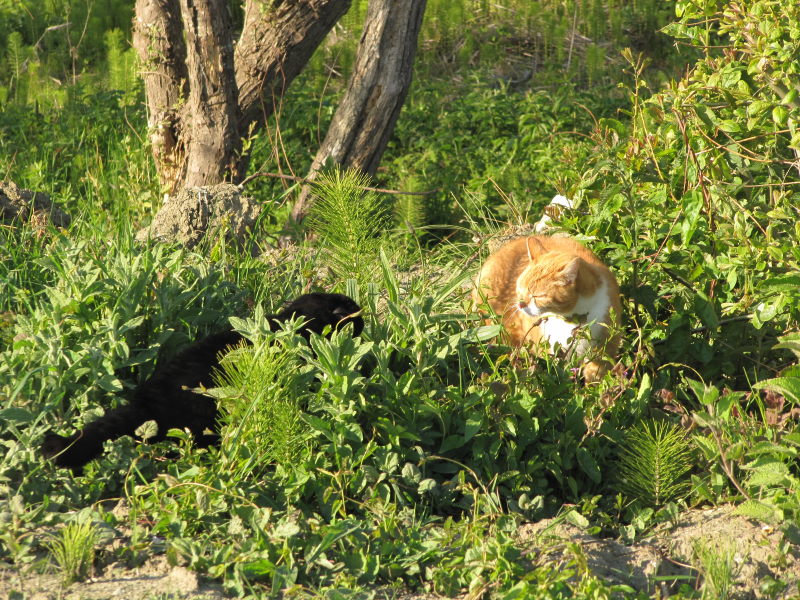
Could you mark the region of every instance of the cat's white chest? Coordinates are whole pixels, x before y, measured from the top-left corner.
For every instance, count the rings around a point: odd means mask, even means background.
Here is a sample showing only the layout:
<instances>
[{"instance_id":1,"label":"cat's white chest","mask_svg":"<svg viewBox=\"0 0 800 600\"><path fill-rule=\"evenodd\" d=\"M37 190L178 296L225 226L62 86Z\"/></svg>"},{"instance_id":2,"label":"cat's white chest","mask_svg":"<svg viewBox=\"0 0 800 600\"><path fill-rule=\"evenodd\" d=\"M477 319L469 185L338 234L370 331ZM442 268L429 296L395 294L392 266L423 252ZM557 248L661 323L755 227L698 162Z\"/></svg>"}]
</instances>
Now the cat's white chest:
<instances>
[{"instance_id":1,"label":"cat's white chest","mask_svg":"<svg viewBox=\"0 0 800 600\"><path fill-rule=\"evenodd\" d=\"M557 345L564 349L570 348L579 356L585 355L591 347L604 338L610 309L610 302L607 290L607 285L604 281L591 296L579 298L571 316L547 315L540 324L539 328L543 338L548 343L551 353L555 352ZM590 324L590 335L582 333L577 340L573 340L576 331L583 323Z\"/></svg>"},{"instance_id":2,"label":"cat's white chest","mask_svg":"<svg viewBox=\"0 0 800 600\"><path fill-rule=\"evenodd\" d=\"M573 322L569 322L561 317L555 316L548 316L540 323L539 328L543 339L547 341L552 354L555 350L557 345L566 348L570 342L577 324Z\"/></svg>"}]
</instances>

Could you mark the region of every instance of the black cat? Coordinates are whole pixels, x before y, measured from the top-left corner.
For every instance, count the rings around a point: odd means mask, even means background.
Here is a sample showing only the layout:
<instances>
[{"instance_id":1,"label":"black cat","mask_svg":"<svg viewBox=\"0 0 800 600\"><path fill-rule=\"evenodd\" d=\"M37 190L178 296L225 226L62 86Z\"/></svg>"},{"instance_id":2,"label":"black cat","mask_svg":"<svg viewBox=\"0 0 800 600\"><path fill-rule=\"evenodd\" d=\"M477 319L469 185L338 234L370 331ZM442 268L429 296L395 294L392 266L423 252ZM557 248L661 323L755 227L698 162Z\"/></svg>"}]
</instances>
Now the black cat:
<instances>
[{"instance_id":1,"label":"black cat","mask_svg":"<svg viewBox=\"0 0 800 600\"><path fill-rule=\"evenodd\" d=\"M41 448L42 454L60 467L70 468L79 473L84 464L101 454L104 441L133 434L140 425L149 420L156 420L159 432L153 441L163 440L169 428L189 429L198 445L207 446L216 441L217 435L203 434L206 429L216 430L219 414L215 400L208 396L194 392L192 388L213 386L213 372L220 367L219 356L236 344L249 342L239 333L230 329L209 336L188 347L155 372L149 379L136 388L130 403L108 411L103 417L86 425L83 429L66 438L51 432L46 435ZM282 322L295 318L304 318L304 323L297 332L307 339L312 331L321 334L326 325L336 329L352 322L353 335L359 335L363 328L363 319L358 315L360 308L350 297L340 294L313 293L300 296L279 313L268 317L270 330L277 330Z\"/></svg>"}]
</instances>

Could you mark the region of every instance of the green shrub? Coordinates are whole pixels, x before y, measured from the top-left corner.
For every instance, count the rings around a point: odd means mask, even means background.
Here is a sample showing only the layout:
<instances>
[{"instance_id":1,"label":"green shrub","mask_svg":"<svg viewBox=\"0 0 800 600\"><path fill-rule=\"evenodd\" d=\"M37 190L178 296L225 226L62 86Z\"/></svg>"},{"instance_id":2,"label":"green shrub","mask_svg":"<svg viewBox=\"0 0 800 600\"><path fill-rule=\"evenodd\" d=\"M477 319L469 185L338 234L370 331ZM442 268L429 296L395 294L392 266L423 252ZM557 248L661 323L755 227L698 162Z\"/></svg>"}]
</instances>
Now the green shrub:
<instances>
[{"instance_id":1,"label":"green shrub","mask_svg":"<svg viewBox=\"0 0 800 600\"><path fill-rule=\"evenodd\" d=\"M628 53L633 80L631 125L612 119L600 119L595 138L597 146L580 178L569 191L581 200L577 209L592 213L572 220L572 231L586 237L613 267L622 280L631 315L659 363L688 363L708 377L724 379L736 387L763 376L776 362L769 350L777 336L796 325L800 317L796 271L800 266L800 250L790 242L798 236L792 207L800 197L795 187L796 135L790 122L799 115L790 94L783 96L776 89L790 89L795 65L786 58L796 51L797 13L795 6L756 0L719 12L718 27L697 24L699 15L717 14L717 3L679 3L680 20L668 31L703 49L703 57L684 78L647 99L641 61ZM786 65L762 70L759 65ZM712 35L718 43L705 45Z\"/></svg>"}]
</instances>

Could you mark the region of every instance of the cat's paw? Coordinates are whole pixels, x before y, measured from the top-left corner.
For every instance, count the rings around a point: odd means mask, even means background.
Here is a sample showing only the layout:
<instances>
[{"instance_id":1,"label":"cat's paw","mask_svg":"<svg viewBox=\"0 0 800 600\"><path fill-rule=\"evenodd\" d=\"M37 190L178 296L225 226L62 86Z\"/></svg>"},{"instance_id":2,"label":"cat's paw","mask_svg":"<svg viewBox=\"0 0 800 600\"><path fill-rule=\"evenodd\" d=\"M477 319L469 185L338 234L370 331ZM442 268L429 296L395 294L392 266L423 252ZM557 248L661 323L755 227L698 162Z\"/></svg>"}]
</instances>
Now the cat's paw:
<instances>
[{"instance_id":1,"label":"cat's paw","mask_svg":"<svg viewBox=\"0 0 800 600\"><path fill-rule=\"evenodd\" d=\"M602 379L605 374L610 368L610 364L606 361L601 360L599 361L592 361L585 363L583 369L584 381L588 384L597 382Z\"/></svg>"}]
</instances>

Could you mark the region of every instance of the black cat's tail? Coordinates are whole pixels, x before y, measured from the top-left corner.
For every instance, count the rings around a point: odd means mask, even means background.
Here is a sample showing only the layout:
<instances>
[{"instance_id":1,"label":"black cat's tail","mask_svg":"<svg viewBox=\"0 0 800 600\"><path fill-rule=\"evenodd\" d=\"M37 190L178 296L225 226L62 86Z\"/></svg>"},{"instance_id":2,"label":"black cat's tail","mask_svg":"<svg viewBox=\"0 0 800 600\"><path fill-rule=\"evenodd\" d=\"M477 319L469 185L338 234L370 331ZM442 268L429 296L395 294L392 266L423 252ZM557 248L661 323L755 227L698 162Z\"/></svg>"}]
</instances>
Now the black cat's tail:
<instances>
[{"instance_id":1,"label":"black cat's tail","mask_svg":"<svg viewBox=\"0 0 800 600\"><path fill-rule=\"evenodd\" d=\"M50 458L57 466L80 471L81 467L97 456L102 453L104 440L112 440L127 435L133 435L138 427L148 419L147 414L135 405L127 404L114 409L110 410L101 418L88 424L81 430L68 437L61 436L51 432L45 435L41 448L41 452L46 458Z\"/></svg>"}]
</instances>

